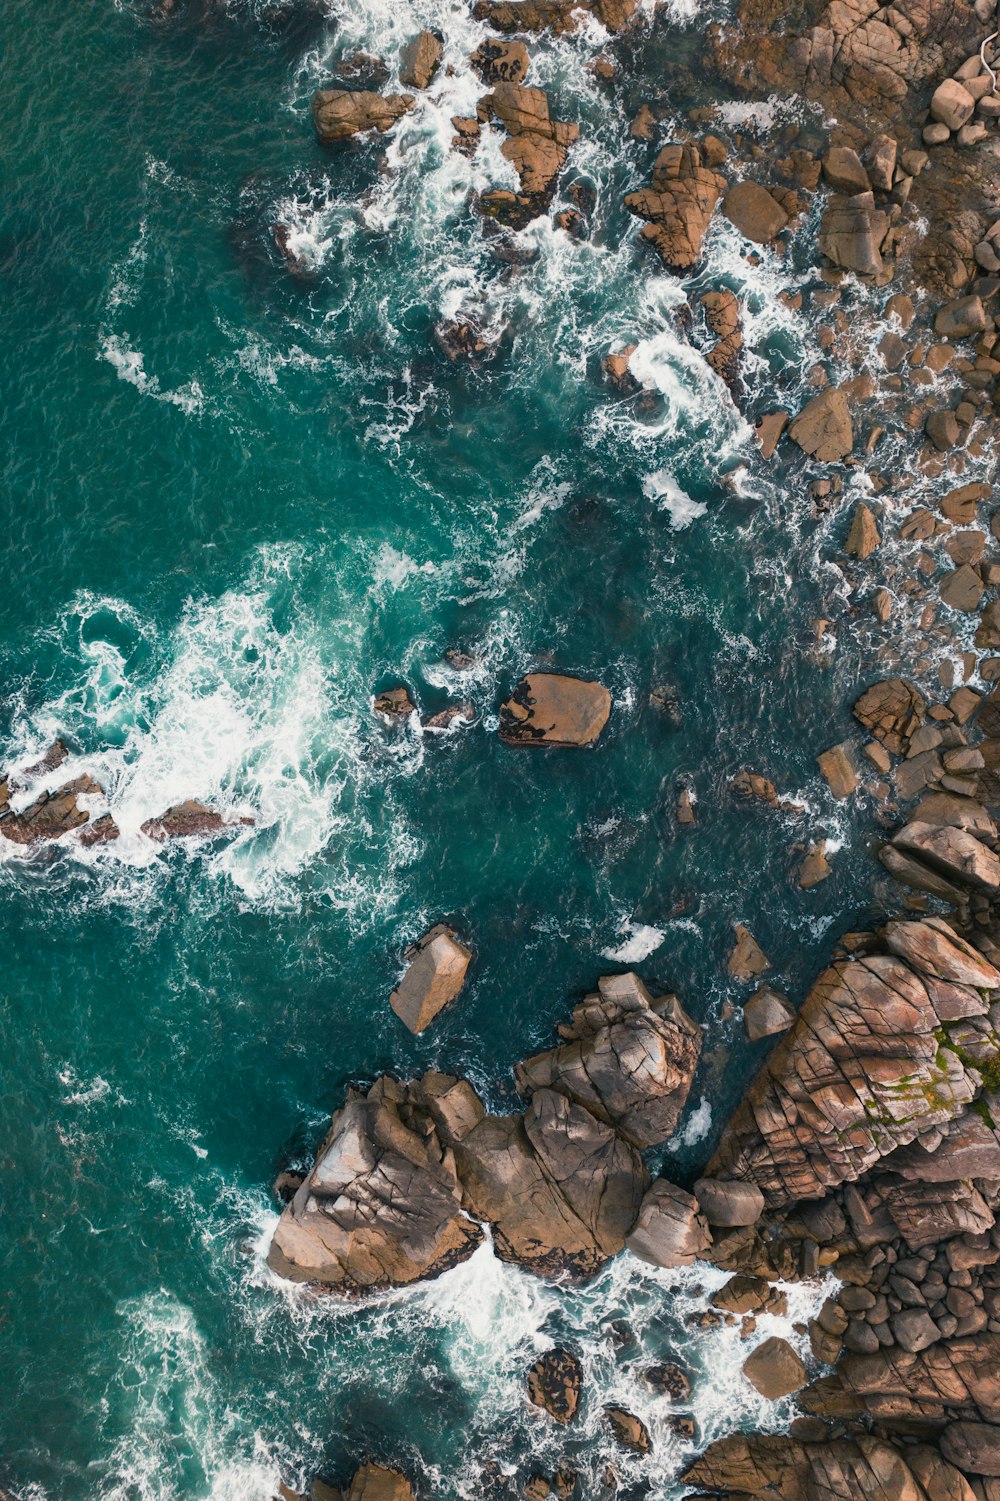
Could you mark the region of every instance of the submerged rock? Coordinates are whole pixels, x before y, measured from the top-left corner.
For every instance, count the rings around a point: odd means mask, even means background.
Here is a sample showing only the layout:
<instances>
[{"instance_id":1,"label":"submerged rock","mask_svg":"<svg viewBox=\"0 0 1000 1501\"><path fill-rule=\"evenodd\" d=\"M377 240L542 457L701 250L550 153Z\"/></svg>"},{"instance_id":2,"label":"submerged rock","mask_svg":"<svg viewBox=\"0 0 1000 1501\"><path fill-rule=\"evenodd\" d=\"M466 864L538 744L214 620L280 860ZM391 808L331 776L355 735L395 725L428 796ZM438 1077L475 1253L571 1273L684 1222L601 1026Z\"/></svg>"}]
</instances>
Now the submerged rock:
<instances>
[{"instance_id":1,"label":"submerged rock","mask_svg":"<svg viewBox=\"0 0 1000 1501\"><path fill-rule=\"evenodd\" d=\"M445 924L437 924L406 951L407 969L397 988L390 996L390 1006L412 1033L419 1034L461 993L472 956L471 951L459 941L454 931Z\"/></svg>"},{"instance_id":2,"label":"submerged rock","mask_svg":"<svg viewBox=\"0 0 1000 1501\"><path fill-rule=\"evenodd\" d=\"M529 1095L540 1089L554 1089L613 1127L632 1145L643 1149L666 1140L672 1135L688 1095L701 1049L701 1031L672 994L654 999L636 974L601 978L597 994L590 995L574 1009L572 1023L559 1029L567 1041L516 1066L517 1087Z\"/></svg>"},{"instance_id":3,"label":"submerged rock","mask_svg":"<svg viewBox=\"0 0 1000 1501\"><path fill-rule=\"evenodd\" d=\"M519 746L545 745L566 747L591 745L598 739L610 716L611 694L602 684L556 673L533 673L523 678L500 711L500 736L507 744Z\"/></svg>"},{"instance_id":4,"label":"submerged rock","mask_svg":"<svg viewBox=\"0 0 1000 1501\"><path fill-rule=\"evenodd\" d=\"M222 814L197 800L190 799L172 806L156 818L148 820L141 825L141 832L154 842L163 842L167 839L205 837L253 825L254 820L247 816L229 820Z\"/></svg>"}]
</instances>

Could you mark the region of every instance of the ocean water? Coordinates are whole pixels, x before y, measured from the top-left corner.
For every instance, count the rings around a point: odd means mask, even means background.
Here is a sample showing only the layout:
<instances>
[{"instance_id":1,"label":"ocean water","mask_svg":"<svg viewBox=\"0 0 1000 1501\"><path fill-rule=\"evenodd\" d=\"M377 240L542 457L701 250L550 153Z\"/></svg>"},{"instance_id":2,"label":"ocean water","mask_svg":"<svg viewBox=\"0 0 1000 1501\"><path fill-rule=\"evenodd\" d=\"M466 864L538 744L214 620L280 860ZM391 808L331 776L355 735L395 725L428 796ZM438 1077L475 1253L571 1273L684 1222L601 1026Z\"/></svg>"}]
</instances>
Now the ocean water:
<instances>
[{"instance_id":1,"label":"ocean water","mask_svg":"<svg viewBox=\"0 0 1000 1501\"><path fill-rule=\"evenodd\" d=\"M0 765L27 766L59 734L73 753L53 783L84 769L100 780L123 837L107 849L0 847L0 1482L25 1501L267 1501L279 1477L344 1476L365 1455L403 1464L435 1497L478 1497L497 1466L516 1488L533 1468L577 1464L595 1495L611 1462L627 1494L669 1496L686 1454L636 1372L672 1353L690 1365L702 1437L786 1418L742 1382L739 1331L688 1327L718 1273L661 1274L623 1257L585 1289L556 1288L497 1262L488 1246L437 1283L364 1306L317 1302L276 1282L263 1266L276 1170L308 1155L349 1082L434 1066L467 1073L498 1108L510 1097L512 1062L549 1041L554 1025L602 972L632 965L653 985L673 988L705 1029L705 1057L665 1170L688 1182L762 1053L747 1046L724 967L734 921L746 921L773 960L773 979L798 999L838 933L881 911L868 797L837 806L816 773L815 754L850 732L849 701L879 670L882 643L833 559L846 519L813 519L803 464L761 465L747 423L682 326L688 293L728 284L746 300L746 412L801 400L817 327L779 302L814 254L815 215L784 260L718 227L692 287L664 274L641 250L621 196L646 177L656 146L630 140L628 119L652 90L666 114L705 99L700 38L717 11L680 3L620 49L622 76L607 90L585 66L608 42L598 29L533 45L533 78L583 130L563 182L585 184L596 200L589 240L574 242L542 218L520 235L524 266L499 261L469 202L508 170L491 135L473 161L449 150L452 114L472 114L481 90L466 60L484 32L463 0L182 3L166 19L144 0L20 0L3 8L5 188L0 245L4 588L0 595ZM392 136L329 152L314 142L308 100L339 57L361 47L389 60L421 24L441 29L447 67ZM609 729L592 752L512 752L496 738L497 707L523 672L541 665L602 678L615 698ZM406 944L442 916L459 921L476 954L466 993L422 1038L411 1038L387 1007ZM582 1353L588 1379L581 1423L557 1435L523 1401L523 1370L556 1337ZM256 821L223 842L151 847L142 821L189 796ZM468 698L476 723L444 734L375 722L372 692L404 680L425 714ZM469 310L499 334L497 358L478 369L451 368L432 341L435 321ZM725 784L745 764L770 775L802 816L733 808ZM655 1440L648 1460L616 1454L600 1415L610 1399L644 1415ZM810 894L794 886L792 845L827 836L834 874ZM605 352L633 341L646 395L625 401L600 376ZM671 816L681 784L697 793L698 827L679 831ZM669 683L683 718L674 727L648 701ZM275 247L280 223L299 264L293 276ZM824 1294L815 1286L794 1293L795 1319ZM476 659L460 674L443 657L453 646ZM818 645L813 619L839 622Z\"/></svg>"}]
</instances>

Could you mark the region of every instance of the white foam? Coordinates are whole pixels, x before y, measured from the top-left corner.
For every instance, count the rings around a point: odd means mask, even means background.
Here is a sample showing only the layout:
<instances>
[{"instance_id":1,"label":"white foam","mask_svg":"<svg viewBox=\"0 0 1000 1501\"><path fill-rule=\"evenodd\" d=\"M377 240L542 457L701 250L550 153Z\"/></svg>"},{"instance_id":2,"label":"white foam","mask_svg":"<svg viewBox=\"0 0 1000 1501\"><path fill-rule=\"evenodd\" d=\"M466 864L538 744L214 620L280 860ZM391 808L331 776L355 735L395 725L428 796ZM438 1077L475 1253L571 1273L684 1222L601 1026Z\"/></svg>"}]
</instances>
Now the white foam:
<instances>
[{"instance_id":1,"label":"white foam","mask_svg":"<svg viewBox=\"0 0 1000 1501\"><path fill-rule=\"evenodd\" d=\"M110 332L105 332L100 339L100 356L109 362L117 372L119 378L135 387L138 391L159 401L175 405L187 415L197 415L204 409L204 394L197 380L193 380L175 390L162 390L157 378L146 373L142 351L130 347L126 338Z\"/></svg>"},{"instance_id":2,"label":"white foam","mask_svg":"<svg viewBox=\"0 0 1000 1501\"><path fill-rule=\"evenodd\" d=\"M627 936L618 945L602 949L602 957L617 963L632 964L639 963L648 957L661 946L666 935L664 931L653 926L639 923L627 922L622 930Z\"/></svg>"}]
</instances>

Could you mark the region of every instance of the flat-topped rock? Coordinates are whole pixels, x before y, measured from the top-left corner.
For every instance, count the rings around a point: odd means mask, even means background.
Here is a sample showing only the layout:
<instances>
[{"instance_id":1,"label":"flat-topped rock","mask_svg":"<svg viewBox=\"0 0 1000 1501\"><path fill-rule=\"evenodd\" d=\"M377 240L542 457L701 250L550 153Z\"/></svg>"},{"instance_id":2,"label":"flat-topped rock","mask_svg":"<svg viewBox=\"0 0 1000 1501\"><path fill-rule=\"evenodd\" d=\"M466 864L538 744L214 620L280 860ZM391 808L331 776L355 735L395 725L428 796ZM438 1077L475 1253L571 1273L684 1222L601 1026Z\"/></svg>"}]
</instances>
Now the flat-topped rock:
<instances>
[{"instance_id":1,"label":"flat-topped rock","mask_svg":"<svg viewBox=\"0 0 1000 1501\"><path fill-rule=\"evenodd\" d=\"M500 711L500 736L508 745L523 746L583 747L595 743L607 723L612 703L610 692L601 683L556 673L533 673L523 678Z\"/></svg>"},{"instance_id":2,"label":"flat-topped rock","mask_svg":"<svg viewBox=\"0 0 1000 1501\"><path fill-rule=\"evenodd\" d=\"M712 1243L707 1220L694 1196L660 1177L652 1185L643 1199L637 1219L626 1240L629 1250L640 1259L658 1267L669 1268L690 1265L702 1255Z\"/></svg>"},{"instance_id":3,"label":"flat-topped rock","mask_svg":"<svg viewBox=\"0 0 1000 1501\"><path fill-rule=\"evenodd\" d=\"M630 1144L643 1149L664 1141L672 1135L689 1092L701 1049L701 1031L672 994L654 999L638 976L631 974L601 978L598 992L588 997L573 1010L572 1023L559 1028L566 1041L515 1066L518 1089L529 1095L538 1089L553 1089L588 1109L597 1119L612 1125Z\"/></svg>"},{"instance_id":4,"label":"flat-topped rock","mask_svg":"<svg viewBox=\"0 0 1000 1501\"><path fill-rule=\"evenodd\" d=\"M751 1354L743 1364L743 1373L760 1394L770 1400L776 1400L801 1388L806 1382L806 1371L802 1360L788 1342L776 1335L763 1341Z\"/></svg>"},{"instance_id":5,"label":"flat-topped rock","mask_svg":"<svg viewBox=\"0 0 1000 1501\"><path fill-rule=\"evenodd\" d=\"M457 998L463 987L472 955L470 950L460 942L453 930L443 923L433 927L415 944L406 951L407 969L397 988L390 996L390 1006L413 1034L421 1033L444 1008Z\"/></svg>"},{"instance_id":6,"label":"flat-topped rock","mask_svg":"<svg viewBox=\"0 0 1000 1501\"><path fill-rule=\"evenodd\" d=\"M832 388L812 398L791 423L788 430L790 438L804 451L820 461L833 462L845 458L853 448L853 427L846 395L838 388Z\"/></svg>"},{"instance_id":7,"label":"flat-topped rock","mask_svg":"<svg viewBox=\"0 0 1000 1501\"><path fill-rule=\"evenodd\" d=\"M439 69L443 53L442 41L439 35L429 30L422 30L404 46L401 56L400 81L406 87L424 90L429 87Z\"/></svg>"}]
</instances>

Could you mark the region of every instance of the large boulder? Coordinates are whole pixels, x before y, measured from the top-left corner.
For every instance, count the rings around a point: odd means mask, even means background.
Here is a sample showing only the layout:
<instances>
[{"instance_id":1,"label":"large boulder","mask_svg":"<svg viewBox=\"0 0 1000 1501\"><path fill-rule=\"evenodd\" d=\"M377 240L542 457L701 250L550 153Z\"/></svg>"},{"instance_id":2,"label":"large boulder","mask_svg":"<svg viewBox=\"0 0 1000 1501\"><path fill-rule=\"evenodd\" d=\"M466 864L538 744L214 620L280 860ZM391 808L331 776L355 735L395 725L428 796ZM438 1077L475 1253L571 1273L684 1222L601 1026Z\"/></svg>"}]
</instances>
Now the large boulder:
<instances>
[{"instance_id":1,"label":"large boulder","mask_svg":"<svg viewBox=\"0 0 1000 1501\"><path fill-rule=\"evenodd\" d=\"M748 1179L758 1185L772 1209L802 1199L820 1199L835 1185L858 1178L891 1152L924 1136L929 1139L969 1107L978 1090L978 1077L954 1049L940 1047L940 1033L955 1004L950 987L938 978L944 964L958 968L971 961L959 940L950 959L943 947L949 943L945 931L909 936L894 927L893 946L910 950L908 959L896 953L862 953L837 960L820 976L802 1005L795 1024L766 1061L728 1125L708 1169L708 1177ZM990 991L982 991L980 1004L985 1012Z\"/></svg>"},{"instance_id":2,"label":"large boulder","mask_svg":"<svg viewBox=\"0 0 1000 1501\"><path fill-rule=\"evenodd\" d=\"M542 1275L591 1275L624 1246L626 1235L634 1223L649 1179L638 1153L611 1128L561 1094L545 1089L535 1092L524 1116L487 1116L455 1145L455 1155L466 1210L492 1224L497 1255Z\"/></svg>"},{"instance_id":3,"label":"large boulder","mask_svg":"<svg viewBox=\"0 0 1000 1501\"><path fill-rule=\"evenodd\" d=\"M521 40L499 40L487 37L473 52L470 61L484 82L492 85L500 82L521 83L529 70L530 58L527 48Z\"/></svg>"},{"instance_id":4,"label":"large boulder","mask_svg":"<svg viewBox=\"0 0 1000 1501\"><path fill-rule=\"evenodd\" d=\"M965 1474L988 1477L1000 1477L1000 1427L990 1424L975 1422L957 1422L948 1425L941 1436L940 1445L942 1455Z\"/></svg>"},{"instance_id":5,"label":"large boulder","mask_svg":"<svg viewBox=\"0 0 1000 1501\"><path fill-rule=\"evenodd\" d=\"M924 1501L975 1501L975 1496L959 1472L928 1447L912 1444L900 1450L888 1442L868 1435L804 1443L787 1436L735 1433L713 1443L679 1478L698 1495L726 1496L731 1501L799 1501Z\"/></svg>"},{"instance_id":6,"label":"large boulder","mask_svg":"<svg viewBox=\"0 0 1000 1501\"><path fill-rule=\"evenodd\" d=\"M175 838L204 838L242 827L253 825L254 821L250 816L243 816L237 819L228 819L216 810L197 800L188 799L167 809L164 813L155 818L145 821L141 826L141 832L151 840L158 843Z\"/></svg>"},{"instance_id":7,"label":"large boulder","mask_svg":"<svg viewBox=\"0 0 1000 1501\"><path fill-rule=\"evenodd\" d=\"M743 1364L743 1373L760 1394L770 1400L776 1400L800 1389L806 1382L805 1366L796 1351L782 1338L773 1335L757 1346Z\"/></svg>"},{"instance_id":8,"label":"large boulder","mask_svg":"<svg viewBox=\"0 0 1000 1501\"><path fill-rule=\"evenodd\" d=\"M631 213L646 221L641 237L653 246L668 269L681 273L690 271L700 258L703 241L716 206L727 185L725 179L704 164L700 150L695 143L664 145L654 164L650 186L628 194L624 203Z\"/></svg>"},{"instance_id":9,"label":"large boulder","mask_svg":"<svg viewBox=\"0 0 1000 1501\"><path fill-rule=\"evenodd\" d=\"M744 1180L721 1180L702 1177L694 1183L694 1194L710 1226L727 1228L753 1225L759 1220L765 1208L763 1194L754 1183Z\"/></svg>"},{"instance_id":10,"label":"large boulder","mask_svg":"<svg viewBox=\"0 0 1000 1501\"><path fill-rule=\"evenodd\" d=\"M789 437L807 453L823 462L837 461L846 457L853 448L853 428L846 395L839 388L832 388L811 399L789 426Z\"/></svg>"},{"instance_id":11,"label":"large boulder","mask_svg":"<svg viewBox=\"0 0 1000 1501\"><path fill-rule=\"evenodd\" d=\"M514 1069L519 1089L529 1095L540 1089L554 1089L616 1129L630 1144L644 1150L671 1137L688 1095L701 1050L701 1029L688 1017L673 994L654 999L638 977L632 973L599 979L597 993L589 996L573 1010L572 1023L559 1028L566 1042L521 1063Z\"/></svg>"},{"instance_id":12,"label":"large boulder","mask_svg":"<svg viewBox=\"0 0 1000 1501\"><path fill-rule=\"evenodd\" d=\"M401 1471L375 1464L366 1464L357 1469L344 1501L414 1501L414 1492L411 1484Z\"/></svg>"},{"instance_id":13,"label":"large boulder","mask_svg":"<svg viewBox=\"0 0 1000 1501\"><path fill-rule=\"evenodd\" d=\"M390 1006L412 1033L417 1034L424 1030L443 1008L456 999L463 988L472 953L446 924L437 924L406 952L407 969L397 988L390 996Z\"/></svg>"},{"instance_id":14,"label":"large boulder","mask_svg":"<svg viewBox=\"0 0 1000 1501\"><path fill-rule=\"evenodd\" d=\"M629 1250L640 1259L659 1267L668 1268L691 1265L712 1245L707 1221L695 1197L660 1177L655 1181L643 1199L637 1219L626 1240Z\"/></svg>"},{"instance_id":15,"label":"large boulder","mask_svg":"<svg viewBox=\"0 0 1000 1501\"><path fill-rule=\"evenodd\" d=\"M325 143L333 143L373 131L383 133L389 130L414 106L415 101L412 95L383 95L373 92L333 89L316 91L312 104L313 120L318 138Z\"/></svg>"},{"instance_id":16,"label":"large boulder","mask_svg":"<svg viewBox=\"0 0 1000 1501\"><path fill-rule=\"evenodd\" d=\"M507 744L521 746L581 747L591 745L598 739L608 720L612 703L609 691L600 683L557 673L533 673L523 678L500 711L500 736Z\"/></svg>"},{"instance_id":17,"label":"large boulder","mask_svg":"<svg viewBox=\"0 0 1000 1501\"><path fill-rule=\"evenodd\" d=\"M562 1347L555 1347L539 1357L530 1368L527 1377L528 1399L562 1424L570 1423L577 1413L582 1385L582 1368L576 1356Z\"/></svg>"},{"instance_id":18,"label":"large boulder","mask_svg":"<svg viewBox=\"0 0 1000 1501\"><path fill-rule=\"evenodd\" d=\"M337 1113L312 1169L279 1220L266 1260L273 1270L290 1280L320 1284L348 1293L367 1292L436 1275L468 1257L483 1238L480 1228L462 1214L461 1193L445 1114L435 1109L438 1094L447 1102L459 1082L433 1074L409 1087L386 1075L377 1080L365 1096L353 1091ZM466 1115L475 1118L477 1112L465 1102Z\"/></svg>"},{"instance_id":19,"label":"large boulder","mask_svg":"<svg viewBox=\"0 0 1000 1501\"><path fill-rule=\"evenodd\" d=\"M520 189L511 205L503 192L485 194L480 205L486 213L510 222L513 227L520 227L546 208L550 201L570 147L579 137L579 126L551 119L548 96L539 89L511 82L499 82L478 106L481 120L493 120L508 133L500 150L518 174Z\"/></svg>"},{"instance_id":20,"label":"large boulder","mask_svg":"<svg viewBox=\"0 0 1000 1501\"><path fill-rule=\"evenodd\" d=\"M836 266L853 272L863 278L881 279L884 267L881 251L890 227L890 218L886 212L875 207L874 196L869 190L851 196L833 195L823 215L818 240L820 250Z\"/></svg>"},{"instance_id":21,"label":"large boulder","mask_svg":"<svg viewBox=\"0 0 1000 1501\"><path fill-rule=\"evenodd\" d=\"M782 204L763 186L750 180L745 180L734 184L727 190L722 202L722 212L744 237L761 245L774 239L789 224L789 216Z\"/></svg>"},{"instance_id":22,"label":"large boulder","mask_svg":"<svg viewBox=\"0 0 1000 1501\"><path fill-rule=\"evenodd\" d=\"M424 90L429 87L439 69L443 53L441 38L432 31L423 30L403 47L400 69L400 81L404 86Z\"/></svg>"}]
</instances>

